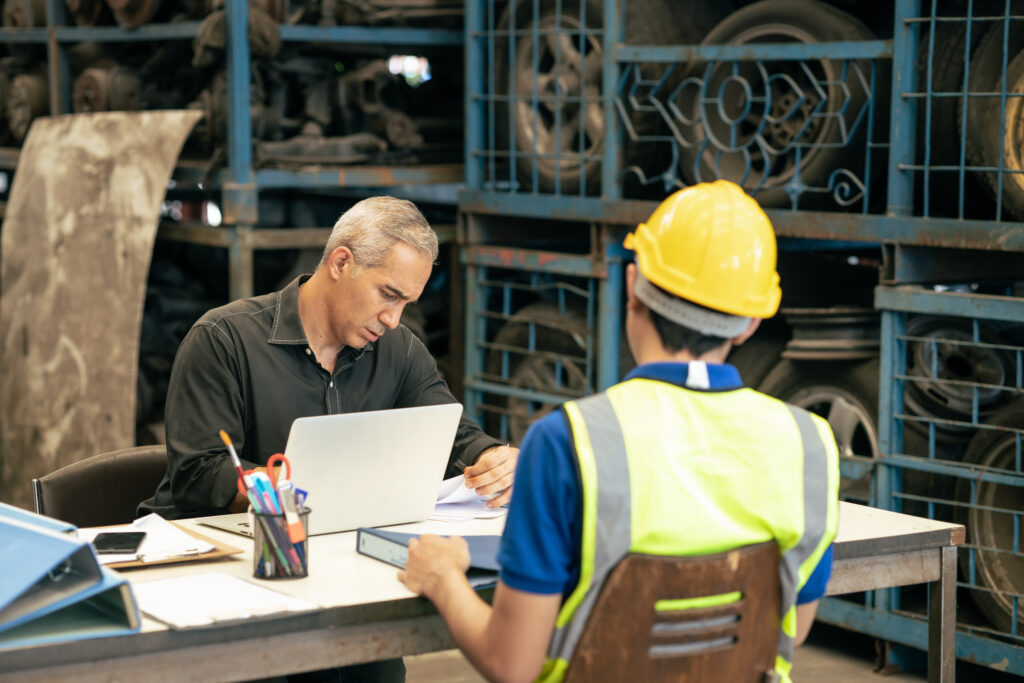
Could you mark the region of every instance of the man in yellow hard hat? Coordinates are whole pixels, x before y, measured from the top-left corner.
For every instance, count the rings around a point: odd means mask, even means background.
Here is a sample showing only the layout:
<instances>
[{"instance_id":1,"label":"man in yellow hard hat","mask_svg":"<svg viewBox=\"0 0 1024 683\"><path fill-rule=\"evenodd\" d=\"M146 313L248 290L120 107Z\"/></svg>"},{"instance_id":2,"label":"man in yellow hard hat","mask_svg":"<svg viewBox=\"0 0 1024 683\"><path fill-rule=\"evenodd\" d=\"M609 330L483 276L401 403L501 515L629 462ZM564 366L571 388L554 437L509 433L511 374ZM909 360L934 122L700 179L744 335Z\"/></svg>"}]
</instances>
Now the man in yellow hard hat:
<instances>
[{"instance_id":1,"label":"man in yellow hard hat","mask_svg":"<svg viewBox=\"0 0 1024 683\"><path fill-rule=\"evenodd\" d=\"M788 682L793 648L805 639L831 571L831 546L838 518L838 456L832 432L824 419L744 387L734 367L723 363L732 346L748 340L763 319L775 315L781 298L773 228L757 203L732 182L716 181L673 193L624 243L636 252L636 263L627 267L626 335L638 365L623 382L598 395L570 402L533 425L522 442L511 504L498 558L502 569L491 608L467 584L468 551L463 539L426 536L410 543L408 564L399 579L437 604L459 646L486 678L561 681L595 597L612 567L628 553L688 556L710 554L774 539L779 547L782 590L776 673Z\"/></svg>"}]
</instances>

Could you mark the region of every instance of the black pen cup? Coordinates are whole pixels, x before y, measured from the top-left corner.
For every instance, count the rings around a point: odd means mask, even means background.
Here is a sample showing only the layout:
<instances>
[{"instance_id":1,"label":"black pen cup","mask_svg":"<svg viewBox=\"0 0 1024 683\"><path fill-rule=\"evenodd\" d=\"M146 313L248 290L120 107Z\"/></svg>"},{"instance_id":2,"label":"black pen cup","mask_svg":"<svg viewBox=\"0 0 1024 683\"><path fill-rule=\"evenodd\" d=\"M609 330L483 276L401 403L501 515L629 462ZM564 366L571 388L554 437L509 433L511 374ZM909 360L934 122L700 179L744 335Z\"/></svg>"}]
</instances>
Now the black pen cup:
<instances>
[{"instance_id":1,"label":"black pen cup","mask_svg":"<svg viewBox=\"0 0 1024 683\"><path fill-rule=\"evenodd\" d=\"M294 524L301 524L302 530L300 535L295 528L291 528L286 515L261 513L250 510L251 522L254 534L253 572L255 578L272 579L302 578L308 576L308 520L311 509L305 508L296 514L297 520ZM297 542L293 542L292 538L301 538Z\"/></svg>"}]
</instances>

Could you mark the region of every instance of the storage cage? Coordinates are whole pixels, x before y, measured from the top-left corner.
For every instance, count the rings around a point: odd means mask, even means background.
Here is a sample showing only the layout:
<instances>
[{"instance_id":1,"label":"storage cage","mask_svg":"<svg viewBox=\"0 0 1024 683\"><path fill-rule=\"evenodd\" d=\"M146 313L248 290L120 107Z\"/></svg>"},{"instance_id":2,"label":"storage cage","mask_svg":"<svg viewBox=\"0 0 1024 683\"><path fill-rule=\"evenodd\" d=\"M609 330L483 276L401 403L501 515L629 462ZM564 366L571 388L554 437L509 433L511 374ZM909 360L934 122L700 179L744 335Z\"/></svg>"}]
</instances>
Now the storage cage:
<instances>
[{"instance_id":1,"label":"storage cage","mask_svg":"<svg viewBox=\"0 0 1024 683\"><path fill-rule=\"evenodd\" d=\"M466 188L460 195L460 246L467 273L465 360L466 405L474 415L500 426L512 442L521 437L527 421L565 399L606 388L631 365L622 332L622 235L648 217L660 199L678 188L723 177L739 183L766 208L779 238L784 310L730 357L748 384L829 417L840 448L844 499L977 526L963 550L957 657L1024 675L1024 653L1019 632L1021 476L1017 416L1021 402L1020 275L1024 267L1024 4L1016 0L899 0L889 4L793 0L715 2L652 0L475 0L466 3ZM923 597L911 589L892 589L853 600L826 599L820 618L901 644L926 647ZM576 260L586 275L571 281L573 294L552 295L551 281L570 282L564 263ZM528 387L516 357L547 368L540 389ZM517 294L499 294L512 282Z\"/></svg>"},{"instance_id":2,"label":"storage cage","mask_svg":"<svg viewBox=\"0 0 1024 683\"><path fill-rule=\"evenodd\" d=\"M1007 671L1020 673L1022 634L1020 602L1024 594L1024 549L1021 545L1021 517L1024 512L1024 475L1021 446L1024 433L1024 384L1024 299L965 291L934 291L915 285L880 286L876 301L882 315L880 458L876 469L873 504L879 507L966 525L968 542L959 549L957 656L981 662L1005 663ZM926 648L924 595L914 589L895 589L870 596L866 606L834 599L823 605L823 617L891 640Z\"/></svg>"},{"instance_id":3,"label":"storage cage","mask_svg":"<svg viewBox=\"0 0 1024 683\"><path fill-rule=\"evenodd\" d=\"M227 249L229 298L253 294L254 254L264 250L322 247L330 220L315 209L346 189L407 191L410 186L460 183L462 176L461 112L447 105L462 92L462 7L456 0L249 2L245 0L142 0L132 3L97 0L5 0L3 18L7 56L0 60L0 167L15 172L21 143L35 116L114 110L195 109L204 114L186 143L167 194L174 204L160 238ZM195 208L201 201L217 205L214 231ZM454 204L453 192L441 203Z\"/></svg>"}]
</instances>

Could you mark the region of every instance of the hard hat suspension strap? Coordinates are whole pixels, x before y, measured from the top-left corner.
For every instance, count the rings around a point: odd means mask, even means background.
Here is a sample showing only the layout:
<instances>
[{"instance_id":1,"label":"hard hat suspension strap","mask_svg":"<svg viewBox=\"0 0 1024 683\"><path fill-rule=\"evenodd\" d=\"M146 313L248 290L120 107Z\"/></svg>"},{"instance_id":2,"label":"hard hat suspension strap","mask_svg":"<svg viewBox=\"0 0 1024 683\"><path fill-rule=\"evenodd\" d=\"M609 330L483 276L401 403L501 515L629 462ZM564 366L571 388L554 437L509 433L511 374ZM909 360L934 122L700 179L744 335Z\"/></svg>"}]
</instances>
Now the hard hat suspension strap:
<instances>
[{"instance_id":1,"label":"hard hat suspension strap","mask_svg":"<svg viewBox=\"0 0 1024 683\"><path fill-rule=\"evenodd\" d=\"M750 323L750 318L710 310L666 293L647 280L638 267L634 290L636 297L654 311L675 323L703 334L729 339L743 333Z\"/></svg>"}]
</instances>

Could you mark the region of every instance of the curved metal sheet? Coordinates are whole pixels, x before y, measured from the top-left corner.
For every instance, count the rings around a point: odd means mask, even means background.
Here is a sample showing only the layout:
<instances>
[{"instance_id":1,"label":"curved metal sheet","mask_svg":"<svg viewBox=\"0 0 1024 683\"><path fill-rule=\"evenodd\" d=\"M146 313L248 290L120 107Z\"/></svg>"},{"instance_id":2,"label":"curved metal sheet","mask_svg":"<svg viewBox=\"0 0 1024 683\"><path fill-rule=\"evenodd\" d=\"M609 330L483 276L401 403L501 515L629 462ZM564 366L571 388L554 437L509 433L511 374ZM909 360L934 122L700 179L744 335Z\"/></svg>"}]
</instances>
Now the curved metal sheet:
<instances>
[{"instance_id":1,"label":"curved metal sheet","mask_svg":"<svg viewBox=\"0 0 1024 683\"><path fill-rule=\"evenodd\" d=\"M0 245L0 500L31 508L30 480L85 457L134 445L136 383L140 327L150 258L165 190L183 142L201 114L190 111L84 113L36 120L26 139L8 201Z\"/></svg>"}]
</instances>

